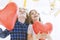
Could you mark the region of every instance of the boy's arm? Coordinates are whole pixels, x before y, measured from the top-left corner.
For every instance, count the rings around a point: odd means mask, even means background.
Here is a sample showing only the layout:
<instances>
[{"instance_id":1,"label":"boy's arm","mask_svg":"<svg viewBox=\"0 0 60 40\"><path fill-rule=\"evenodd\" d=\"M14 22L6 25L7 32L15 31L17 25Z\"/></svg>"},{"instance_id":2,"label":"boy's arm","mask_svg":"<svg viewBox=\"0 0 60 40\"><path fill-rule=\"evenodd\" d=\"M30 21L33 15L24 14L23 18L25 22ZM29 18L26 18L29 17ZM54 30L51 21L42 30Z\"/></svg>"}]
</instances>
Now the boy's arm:
<instances>
[{"instance_id":1,"label":"boy's arm","mask_svg":"<svg viewBox=\"0 0 60 40\"><path fill-rule=\"evenodd\" d=\"M3 38L7 37L10 33L6 28L3 32L1 28L0 27L0 37Z\"/></svg>"}]
</instances>

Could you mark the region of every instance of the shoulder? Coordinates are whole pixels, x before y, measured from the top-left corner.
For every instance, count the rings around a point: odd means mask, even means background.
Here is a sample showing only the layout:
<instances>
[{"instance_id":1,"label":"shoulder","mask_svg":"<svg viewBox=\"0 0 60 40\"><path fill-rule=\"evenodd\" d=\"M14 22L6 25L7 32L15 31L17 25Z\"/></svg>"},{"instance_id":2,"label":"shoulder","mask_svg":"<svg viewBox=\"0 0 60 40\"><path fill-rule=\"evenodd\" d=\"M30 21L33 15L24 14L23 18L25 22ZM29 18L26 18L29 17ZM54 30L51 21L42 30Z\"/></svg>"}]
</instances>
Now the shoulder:
<instances>
[{"instance_id":1,"label":"shoulder","mask_svg":"<svg viewBox=\"0 0 60 40\"><path fill-rule=\"evenodd\" d=\"M29 24L28 29L31 30L33 29L32 24Z\"/></svg>"},{"instance_id":2,"label":"shoulder","mask_svg":"<svg viewBox=\"0 0 60 40\"><path fill-rule=\"evenodd\" d=\"M31 25L30 23L28 27L32 27L32 23Z\"/></svg>"}]
</instances>

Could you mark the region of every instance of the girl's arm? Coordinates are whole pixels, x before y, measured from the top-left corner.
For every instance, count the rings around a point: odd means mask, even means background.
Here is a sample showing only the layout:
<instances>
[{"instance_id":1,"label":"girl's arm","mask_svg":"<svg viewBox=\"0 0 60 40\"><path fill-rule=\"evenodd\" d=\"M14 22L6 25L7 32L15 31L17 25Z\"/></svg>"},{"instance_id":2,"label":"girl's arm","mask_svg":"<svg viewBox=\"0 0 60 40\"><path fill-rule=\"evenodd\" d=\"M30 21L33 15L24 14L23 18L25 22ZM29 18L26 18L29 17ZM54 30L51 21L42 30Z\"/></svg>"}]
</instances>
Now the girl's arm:
<instances>
[{"instance_id":1,"label":"girl's arm","mask_svg":"<svg viewBox=\"0 0 60 40\"><path fill-rule=\"evenodd\" d=\"M33 34L32 36L33 30L32 29L32 25L29 25L28 28L28 33L27 31L28 37L27 35L27 40L33 40Z\"/></svg>"},{"instance_id":2,"label":"girl's arm","mask_svg":"<svg viewBox=\"0 0 60 40\"><path fill-rule=\"evenodd\" d=\"M27 40L33 40L33 38L31 34L28 34L28 36Z\"/></svg>"}]
</instances>

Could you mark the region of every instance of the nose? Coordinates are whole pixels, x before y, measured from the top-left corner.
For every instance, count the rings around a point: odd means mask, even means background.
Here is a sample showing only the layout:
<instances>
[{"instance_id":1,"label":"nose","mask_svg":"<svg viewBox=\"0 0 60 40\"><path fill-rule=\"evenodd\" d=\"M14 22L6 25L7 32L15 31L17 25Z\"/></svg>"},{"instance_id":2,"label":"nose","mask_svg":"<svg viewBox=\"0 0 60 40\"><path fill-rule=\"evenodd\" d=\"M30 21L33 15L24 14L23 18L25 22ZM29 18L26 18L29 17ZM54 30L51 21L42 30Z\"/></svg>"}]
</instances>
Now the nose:
<instances>
[{"instance_id":1,"label":"nose","mask_svg":"<svg viewBox=\"0 0 60 40\"><path fill-rule=\"evenodd\" d=\"M38 14L35 14L35 17L38 17Z\"/></svg>"}]
</instances>

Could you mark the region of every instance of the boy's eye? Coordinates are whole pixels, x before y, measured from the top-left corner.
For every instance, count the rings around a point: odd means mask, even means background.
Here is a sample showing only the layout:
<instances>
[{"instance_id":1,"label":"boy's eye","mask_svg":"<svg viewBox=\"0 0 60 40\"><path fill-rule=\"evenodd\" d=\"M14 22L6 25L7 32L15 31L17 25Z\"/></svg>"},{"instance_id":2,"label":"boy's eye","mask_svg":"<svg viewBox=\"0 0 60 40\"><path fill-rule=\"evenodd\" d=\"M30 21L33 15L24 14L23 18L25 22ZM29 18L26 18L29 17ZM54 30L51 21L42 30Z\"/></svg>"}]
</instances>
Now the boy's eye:
<instances>
[{"instance_id":1,"label":"boy's eye","mask_svg":"<svg viewBox=\"0 0 60 40\"><path fill-rule=\"evenodd\" d=\"M33 14L32 12L31 14Z\"/></svg>"}]
</instances>

